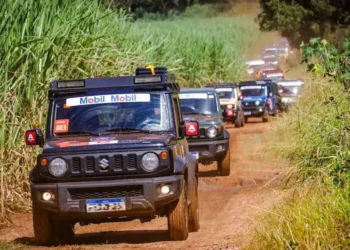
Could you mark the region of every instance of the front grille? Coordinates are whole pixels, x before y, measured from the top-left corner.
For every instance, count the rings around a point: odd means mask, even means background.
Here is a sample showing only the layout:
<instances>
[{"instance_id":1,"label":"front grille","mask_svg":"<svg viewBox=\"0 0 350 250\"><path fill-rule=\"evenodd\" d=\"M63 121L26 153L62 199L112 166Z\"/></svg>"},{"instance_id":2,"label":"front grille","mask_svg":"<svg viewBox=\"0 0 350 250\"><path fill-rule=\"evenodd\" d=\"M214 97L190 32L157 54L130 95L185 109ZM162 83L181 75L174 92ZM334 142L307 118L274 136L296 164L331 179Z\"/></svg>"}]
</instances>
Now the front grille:
<instances>
[{"instance_id":1,"label":"front grille","mask_svg":"<svg viewBox=\"0 0 350 250\"><path fill-rule=\"evenodd\" d=\"M75 172L80 172L81 170L81 159L77 157L73 157L72 160L72 171Z\"/></svg>"},{"instance_id":2,"label":"front grille","mask_svg":"<svg viewBox=\"0 0 350 250\"><path fill-rule=\"evenodd\" d=\"M95 158L91 156L87 156L89 157L86 157L86 171L89 172L93 172L94 170L95 162Z\"/></svg>"},{"instance_id":3,"label":"front grille","mask_svg":"<svg viewBox=\"0 0 350 250\"><path fill-rule=\"evenodd\" d=\"M113 198L128 197L142 196L144 192L143 191L143 186L141 185L134 185L136 186L103 187L90 188L68 189L68 191L72 200L97 199Z\"/></svg>"},{"instance_id":4,"label":"front grille","mask_svg":"<svg viewBox=\"0 0 350 250\"><path fill-rule=\"evenodd\" d=\"M122 170L123 168L123 156L121 155L117 155L115 156L114 157L114 161L115 169L118 170Z\"/></svg>"},{"instance_id":5,"label":"front grille","mask_svg":"<svg viewBox=\"0 0 350 250\"><path fill-rule=\"evenodd\" d=\"M255 103L256 102L245 102L244 105L244 107L257 107Z\"/></svg>"},{"instance_id":6,"label":"front grille","mask_svg":"<svg viewBox=\"0 0 350 250\"><path fill-rule=\"evenodd\" d=\"M189 150L192 152L204 151L208 151L209 148L208 145L192 145L194 146L189 146Z\"/></svg>"},{"instance_id":7,"label":"front grille","mask_svg":"<svg viewBox=\"0 0 350 250\"><path fill-rule=\"evenodd\" d=\"M206 129L204 128L200 128L199 133L200 136L206 136Z\"/></svg>"},{"instance_id":8,"label":"front grille","mask_svg":"<svg viewBox=\"0 0 350 250\"><path fill-rule=\"evenodd\" d=\"M136 169L137 163L137 159L136 155L128 155L128 159L127 166L128 169Z\"/></svg>"}]
</instances>

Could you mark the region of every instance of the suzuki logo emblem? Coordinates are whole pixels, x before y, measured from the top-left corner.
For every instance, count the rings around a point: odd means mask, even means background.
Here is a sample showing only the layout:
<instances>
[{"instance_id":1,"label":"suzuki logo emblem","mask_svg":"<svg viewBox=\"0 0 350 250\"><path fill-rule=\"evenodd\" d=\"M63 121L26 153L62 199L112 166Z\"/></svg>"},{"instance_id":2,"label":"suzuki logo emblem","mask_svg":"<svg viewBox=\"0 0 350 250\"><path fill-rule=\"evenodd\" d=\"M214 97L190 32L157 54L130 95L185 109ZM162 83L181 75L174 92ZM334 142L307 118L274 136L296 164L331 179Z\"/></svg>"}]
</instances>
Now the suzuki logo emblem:
<instances>
[{"instance_id":1,"label":"suzuki logo emblem","mask_svg":"<svg viewBox=\"0 0 350 250\"><path fill-rule=\"evenodd\" d=\"M102 158L99 162L99 167L104 170L108 168L109 166L109 160L105 158Z\"/></svg>"}]
</instances>

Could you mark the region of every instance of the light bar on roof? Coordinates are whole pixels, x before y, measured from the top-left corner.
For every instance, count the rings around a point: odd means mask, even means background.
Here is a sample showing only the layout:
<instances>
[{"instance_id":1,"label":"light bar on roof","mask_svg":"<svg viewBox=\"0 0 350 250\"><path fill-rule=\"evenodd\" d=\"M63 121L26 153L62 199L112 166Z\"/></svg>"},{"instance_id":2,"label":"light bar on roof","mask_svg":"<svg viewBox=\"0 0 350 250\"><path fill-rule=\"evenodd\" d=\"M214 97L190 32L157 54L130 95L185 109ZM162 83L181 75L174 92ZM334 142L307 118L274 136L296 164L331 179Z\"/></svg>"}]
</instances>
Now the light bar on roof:
<instances>
[{"instance_id":1,"label":"light bar on roof","mask_svg":"<svg viewBox=\"0 0 350 250\"><path fill-rule=\"evenodd\" d=\"M57 88L74 88L85 87L85 83L84 80L74 80L70 81L58 81L57 84Z\"/></svg>"},{"instance_id":2,"label":"light bar on roof","mask_svg":"<svg viewBox=\"0 0 350 250\"><path fill-rule=\"evenodd\" d=\"M135 82L135 84L150 83L161 83L162 81L162 80L161 76L135 76L134 84Z\"/></svg>"}]
</instances>

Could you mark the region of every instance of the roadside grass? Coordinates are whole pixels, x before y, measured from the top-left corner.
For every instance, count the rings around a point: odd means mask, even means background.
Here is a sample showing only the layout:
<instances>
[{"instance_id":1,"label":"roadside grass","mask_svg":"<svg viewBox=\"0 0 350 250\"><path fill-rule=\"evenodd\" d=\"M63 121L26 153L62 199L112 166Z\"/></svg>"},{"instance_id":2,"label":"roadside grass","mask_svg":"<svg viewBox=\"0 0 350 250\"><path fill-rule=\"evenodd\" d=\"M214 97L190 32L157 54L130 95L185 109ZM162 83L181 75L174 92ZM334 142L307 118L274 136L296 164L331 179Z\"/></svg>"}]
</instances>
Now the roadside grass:
<instances>
[{"instance_id":1,"label":"roadside grass","mask_svg":"<svg viewBox=\"0 0 350 250\"><path fill-rule=\"evenodd\" d=\"M344 90L342 86L326 79L314 79L305 83L304 90L299 103L277 121L276 129L277 139L271 142L270 150L280 157L290 160L296 164L295 174L298 178L292 190L294 194L272 208L268 215L258 220L256 232L246 249L350 249L349 176L349 135L350 115L349 111L350 101L348 94Z\"/></svg>"},{"instance_id":2,"label":"roadside grass","mask_svg":"<svg viewBox=\"0 0 350 250\"><path fill-rule=\"evenodd\" d=\"M21 1L14 0L0 6L0 15L4 18L0 20L0 151L0 221L7 217L12 211L28 211L30 207L30 197L29 172L35 164L35 158L41 149L25 147L23 136L26 129L33 128L45 128L48 89L50 80L108 76L113 76L133 74L136 67L150 64L167 66L171 72L176 74L179 83L183 86L199 87L210 81L233 81L245 76L244 62L246 53L259 31L257 26L251 19L242 17L231 18L225 17L201 18L192 18L180 17L162 21L133 21L128 15L121 11L105 9L98 5L98 1L90 0L57 1L35 0Z\"/></svg>"}]
</instances>

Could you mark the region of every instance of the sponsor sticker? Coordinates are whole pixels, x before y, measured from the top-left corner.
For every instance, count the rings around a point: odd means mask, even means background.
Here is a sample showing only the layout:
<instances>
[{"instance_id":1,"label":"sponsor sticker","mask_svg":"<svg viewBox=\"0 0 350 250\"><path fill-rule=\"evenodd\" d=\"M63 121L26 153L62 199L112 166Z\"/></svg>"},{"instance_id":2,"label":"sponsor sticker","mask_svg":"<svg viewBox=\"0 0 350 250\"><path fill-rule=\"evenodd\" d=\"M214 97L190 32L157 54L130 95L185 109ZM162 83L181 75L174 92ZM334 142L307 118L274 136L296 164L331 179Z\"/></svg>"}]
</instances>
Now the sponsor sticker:
<instances>
[{"instance_id":1,"label":"sponsor sticker","mask_svg":"<svg viewBox=\"0 0 350 250\"><path fill-rule=\"evenodd\" d=\"M261 86L242 86L241 88L242 90L247 89L260 89L264 87Z\"/></svg>"},{"instance_id":2,"label":"sponsor sticker","mask_svg":"<svg viewBox=\"0 0 350 250\"><path fill-rule=\"evenodd\" d=\"M116 94L112 95L108 95L90 96L71 98L66 99L66 105L70 107L75 106L92 105L96 104L115 103L120 103L141 102L150 102L150 94Z\"/></svg>"},{"instance_id":3,"label":"sponsor sticker","mask_svg":"<svg viewBox=\"0 0 350 250\"><path fill-rule=\"evenodd\" d=\"M28 145L35 145L36 143L36 132L34 131L30 131L26 132L26 141Z\"/></svg>"},{"instance_id":4,"label":"sponsor sticker","mask_svg":"<svg viewBox=\"0 0 350 250\"><path fill-rule=\"evenodd\" d=\"M54 129L54 133L67 133L69 129L69 120L67 119L59 119L55 121Z\"/></svg>"},{"instance_id":5,"label":"sponsor sticker","mask_svg":"<svg viewBox=\"0 0 350 250\"><path fill-rule=\"evenodd\" d=\"M217 87L216 92L232 92L232 88L218 88Z\"/></svg>"},{"instance_id":6,"label":"sponsor sticker","mask_svg":"<svg viewBox=\"0 0 350 250\"><path fill-rule=\"evenodd\" d=\"M179 96L180 99L208 99L208 94L206 93L180 93Z\"/></svg>"}]
</instances>

